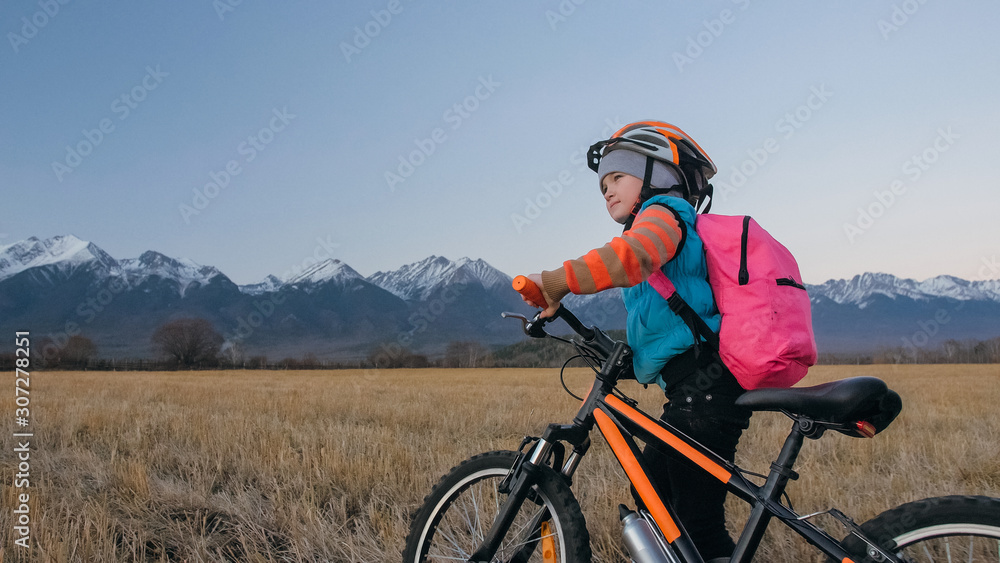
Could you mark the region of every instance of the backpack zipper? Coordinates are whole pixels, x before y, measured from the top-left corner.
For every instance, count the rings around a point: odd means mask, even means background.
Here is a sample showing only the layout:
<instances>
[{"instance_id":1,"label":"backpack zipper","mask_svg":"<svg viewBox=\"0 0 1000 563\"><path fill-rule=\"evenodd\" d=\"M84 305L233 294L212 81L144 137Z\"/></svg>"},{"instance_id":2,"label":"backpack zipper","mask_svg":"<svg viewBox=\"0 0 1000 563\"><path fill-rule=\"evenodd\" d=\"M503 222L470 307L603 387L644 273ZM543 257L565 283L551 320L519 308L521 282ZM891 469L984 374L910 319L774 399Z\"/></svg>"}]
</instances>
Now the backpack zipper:
<instances>
[{"instance_id":1,"label":"backpack zipper","mask_svg":"<svg viewBox=\"0 0 1000 563\"><path fill-rule=\"evenodd\" d=\"M741 252L739 276L739 285L747 285L749 282L749 274L747 265L748 243L748 233L750 216L744 216L743 221L743 228L741 240Z\"/></svg>"},{"instance_id":2,"label":"backpack zipper","mask_svg":"<svg viewBox=\"0 0 1000 563\"><path fill-rule=\"evenodd\" d=\"M793 278L790 277L786 278L780 278L776 279L777 286L789 286L798 288L804 290L806 290L805 286L796 282Z\"/></svg>"}]
</instances>

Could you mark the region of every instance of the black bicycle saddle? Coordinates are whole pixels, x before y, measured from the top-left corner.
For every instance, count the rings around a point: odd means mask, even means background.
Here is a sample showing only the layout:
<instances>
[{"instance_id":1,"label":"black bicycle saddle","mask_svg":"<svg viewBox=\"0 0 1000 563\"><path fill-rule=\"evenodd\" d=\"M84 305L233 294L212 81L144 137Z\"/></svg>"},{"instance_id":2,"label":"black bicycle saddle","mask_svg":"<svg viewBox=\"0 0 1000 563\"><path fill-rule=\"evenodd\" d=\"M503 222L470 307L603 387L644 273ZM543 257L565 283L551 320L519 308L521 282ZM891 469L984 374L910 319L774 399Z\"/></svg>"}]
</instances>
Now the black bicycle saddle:
<instances>
[{"instance_id":1,"label":"black bicycle saddle","mask_svg":"<svg viewBox=\"0 0 1000 563\"><path fill-rule=\"evenodd\" d=\"M877 433L887 427L902 409L902 402L898 394L887 387L883 381L875 377L859 376L808 387L792 388L765 388L748 391L737 399L736 404L757 411L782 411L820 421L834 423L852 423L862 421L872 424Z\"/></svg>"}]
</instances>

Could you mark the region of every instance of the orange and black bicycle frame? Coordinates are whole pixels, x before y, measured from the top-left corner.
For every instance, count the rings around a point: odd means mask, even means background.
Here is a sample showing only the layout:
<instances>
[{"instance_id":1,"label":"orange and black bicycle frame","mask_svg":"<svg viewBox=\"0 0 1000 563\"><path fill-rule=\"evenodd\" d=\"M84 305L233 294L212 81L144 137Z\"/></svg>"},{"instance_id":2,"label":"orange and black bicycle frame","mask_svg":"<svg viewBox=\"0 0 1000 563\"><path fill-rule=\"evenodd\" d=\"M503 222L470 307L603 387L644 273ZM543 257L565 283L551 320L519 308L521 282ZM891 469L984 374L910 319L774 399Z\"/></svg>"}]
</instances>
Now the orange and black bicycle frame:
<instances>
[{"instance_id":1,"label":"orange and black bicycle frame","mask_svg":"<svg viewBox=\"0 0 1000 563\"><path fill-rule=\"evenodd\" d=\"M673 450L697 468L724 483L728 491L752 506L750 516L737 542L731 563L750 563L772 518L777 518L835 561L854 563L850 555L837 540L779 501L789 480L798 477L792 469L806 437L817 438L822 434L821 424L807 418L788 414L795 422L763 485L752 483L737 465L722 458L662 420L656 419L638 409L636 402L621 394L616 388L619 378L627 377L631 366L631 351L625 343L612 339L595 327L585 327L571 314L560 307L555 316L565 320L584 340L576 342L579 349L592 351L592 358L600 359L600 369L572 424L550 424L541 437L525 439L520 448L521 454L500 487L500 492L508 495L492 527L470 561L491 561L502 538L507 534L515 515L531 493L540 471L556 470L569 482L591 444L590 433L597 427L619 462L674 559L683 563L705 563L671 506L650 477L652 471L636 441L663 452ZM526 561L539 542L540 531L550 517L543 507L526 528L522 551L510 561ZM545 334L541 327L548 321L537 316L532 321L521 316L526 334L537 337ZM872 547L875 543L866 538L857 525L839 512L831 510L830 514ZM883 561L902 563L894 554L873 546ZM572 452L566 455L568 445Z\"/></svg>"},{"instance_id":2,"label":"orange and black bicycle frame","mask_svg":"<svg viewBox=\"0 0 1000 563\"><path fill-rule=\"evenodd\" d=\"M779 499L789 479L796 475L791 469L805 436L796 424L764 485L758 486L746 480L736 466L723 459L664 422L653 418L617 396L608 394L601 398L593 412L595 422L665 540L685 563L699 563L703 561L669 503L665 502L649 475L652 468L647 466L636 440L659 449L671 449L683 456L694 466L726 484L729 491L754 506L751 515L739 539L731 561L735 563L749 562L753 557L771 518L775 516L828 555L846 563L852 561L839 542L780 503Z\"/></svg>"},{"instance_id":3,"label":"orange and black bicycle frame","mask_svg":"<svg viewBox=\"0 0 1000 563\"><path fill-rule=\"evenodd\" d=\"M513 515L527 496L533 471L542 465L557 468L569 479L590 445L589 433L595 425L606 440L665 540L683 563L705 563L671 507L657 489L637 440L661 450L671 449L682 455L694 465L726 484L729 491L753 506L751 515L737 543L731 562L744 563L752 560L771 518L779 519L829 556L844 563L853 561L838 541L778 501L789 479L796 477L791 468L807 433L797 423L786 441L764 485L758 486L744 478L738 467L716 455L668 424L641 411L629 400L614 395L599 375L573 425L551 424L541 437L531 440L532 446L513 468L508 500L483 545L471 561L487 561L495 546L489 545L504 535L510 523L504 521L504 513ZM566 458L562 442L573 445L572 453ZM540 528L547 515L543 513L538 515L535 527ZM526 550L536 547L528 542Z\"/></svg>"}]
</instances>

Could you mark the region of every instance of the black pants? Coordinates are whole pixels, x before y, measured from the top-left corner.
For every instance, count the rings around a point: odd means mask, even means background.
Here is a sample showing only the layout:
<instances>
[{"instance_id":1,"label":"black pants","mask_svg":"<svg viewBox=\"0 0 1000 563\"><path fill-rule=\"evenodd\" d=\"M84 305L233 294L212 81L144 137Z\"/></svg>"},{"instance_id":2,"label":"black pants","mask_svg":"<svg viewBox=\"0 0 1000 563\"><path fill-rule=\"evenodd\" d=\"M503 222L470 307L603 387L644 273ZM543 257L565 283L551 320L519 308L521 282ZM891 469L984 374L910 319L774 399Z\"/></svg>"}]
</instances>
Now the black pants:
<instances>
[{"instance_id":1,"label":"black pants","mask_svg":"<svg viewBox=\"0 0 1000 563\"><path fill-rule=\"evenodd\" d=\"M743 390L716 354L704 349L697 359L691 352L677 357L664 369L665 380L676 382L666 392L667 399L661 419L725 459L733 463L739 438L749 424L750 410L733 404ZM725 526L725 500L727 491L723 483L672 450L663 452L647 446L644 451L655 486L674 508L680 521L690 535L704 559L730 556L736 547Z\"/></svg>"}]
</instances>

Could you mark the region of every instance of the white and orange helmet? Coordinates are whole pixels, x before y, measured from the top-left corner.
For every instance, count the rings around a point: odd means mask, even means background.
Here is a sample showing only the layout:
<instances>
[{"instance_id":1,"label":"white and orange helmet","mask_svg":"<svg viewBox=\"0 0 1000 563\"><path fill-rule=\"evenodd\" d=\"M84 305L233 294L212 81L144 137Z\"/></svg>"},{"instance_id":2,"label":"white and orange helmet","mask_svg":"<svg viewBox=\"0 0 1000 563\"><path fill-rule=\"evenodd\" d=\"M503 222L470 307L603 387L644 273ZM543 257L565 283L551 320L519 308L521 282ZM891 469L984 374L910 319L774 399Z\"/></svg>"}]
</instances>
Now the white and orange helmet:
<instances>
[{"instance_id":1,"label":"white and orange helmet","mask_svg":"<svg viewBox=\"0 0 1000 563\"><path fill-rule=\"evenodd\" d=\"M641 199L644 200L657 194L657 189L649 185L654 160L675 167L683 181L681 187L687 199L696 198L698 204L711 197L712 187L707 181L717 173L717 168L702 148L688 135L676 126L661 121L641 121L627 125L612 135L609 139L598 142L591 146L588 152L588 165L595 173L599 171L601 159L610 152L617 150L627 150L647 156L646 171ZM710 200L708 204L701 212L707 212L711 205Z\"/></svg>"}]
</instances>

